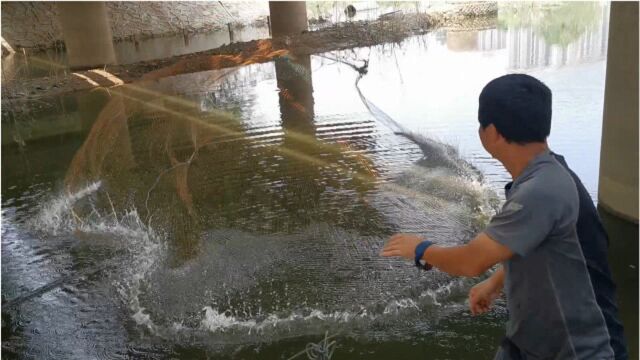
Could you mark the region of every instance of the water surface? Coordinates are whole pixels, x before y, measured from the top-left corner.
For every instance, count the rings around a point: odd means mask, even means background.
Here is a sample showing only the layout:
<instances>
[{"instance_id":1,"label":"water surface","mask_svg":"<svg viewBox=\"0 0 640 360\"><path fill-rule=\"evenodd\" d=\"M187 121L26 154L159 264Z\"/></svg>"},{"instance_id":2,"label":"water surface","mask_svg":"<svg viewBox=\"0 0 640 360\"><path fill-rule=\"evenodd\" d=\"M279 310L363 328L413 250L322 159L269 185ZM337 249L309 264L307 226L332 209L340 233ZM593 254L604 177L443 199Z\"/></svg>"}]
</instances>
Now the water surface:
<instances>
[{"instance_id":1,"label":"water surface","mask_svg":"<svg viewBox=\"0 0 640 360\"><path fill-rule=\"evenodd\" d=\"M584 31L556 37L559 27L504 10L499 28L465 32L437 31L395 44L308 56L291 54L273 62L237 68L178 75L121 88L47 100L56 110L6 113L2 121L2 256L3 354L9 357L62 358L289 358L328 334L337 342L334 358L384 358L422 355L440 359L491 357L502 334L506 313L502 300L490 314L472 319L465 303L468 288L478 281L449 277L441 272L419 273L409 263L377 256L387 236L400 231L427 235L437 243L452 245L467 242L496 210L509 174L483 151L477 136L477 95L489 80L509 72L524 72L542 79L555 94L551 149L564 155L595 199L600 142L608 5L594 3L578 15L591 21L574 25ZM359 74L351 65L360 66L367 60L368 71L355 87ZM563 4L542 19L567 10Z\"/></svg>"}]
</instances>

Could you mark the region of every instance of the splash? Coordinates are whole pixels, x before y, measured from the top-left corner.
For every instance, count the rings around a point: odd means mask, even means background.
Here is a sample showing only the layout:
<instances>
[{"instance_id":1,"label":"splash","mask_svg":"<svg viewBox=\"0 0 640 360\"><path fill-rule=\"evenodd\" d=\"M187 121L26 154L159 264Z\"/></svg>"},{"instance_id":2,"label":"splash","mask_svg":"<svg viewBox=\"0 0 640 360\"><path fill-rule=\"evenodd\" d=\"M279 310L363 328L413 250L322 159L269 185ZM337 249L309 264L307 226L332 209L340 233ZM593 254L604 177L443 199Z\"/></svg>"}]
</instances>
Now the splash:
<instances>
[{"instance_id":1,"label":"splash","mask_svg":"<svg viewBox=\"0 0 640 360\"><path fill-rule=\"evenodd\" d=\"M275 314L269 314L261 320L250 319L246 320L242 320L225 312L220 313L219 311L209 306L203 307L204 316L200 324L200 328L211 332L223 332L230 329L247 329L249 332L254 331L262 332L267 329L278 327L288 327L296 323L302 324L313 321L339 323L347 323L356 318L371 318L371 316L365 312L358 313L347 311L324 312L320 310L314 309L308 310L306 314L302 312L293 312L287 316L279 316Z\"/></svg>"},{"instance_id":2,"label":"splash","mask_svg":"<svg viewBox=\"0 0 640 360\"><path fill-rule=\"evenodd\" d=\"M366 260L374 255L378 238L364 239L356 233L341 232L327 225L310 227L297 236L265 238L237 232L216 232L209 234L205 255L178 269L166 269L166 239L144 224L135 208L118 214L111 206L110 211L96 209L97 195L107 195L99 181L72 193L64 194L45 202L32 223L41 231L60 234L80 231L92 234L110 234L116 244L126 251L115 260L120 265L109 270L123 307L139 331L177 343L198 341L210 346L229 349L228 345L253 344L307 335L314 336L330 331L369 336L370 327L394 327L401 330L389 331L389 336L401 336L407 319L418 313L432 314L427 309L448 303L452 288L466 288L468 284L457 282L424 294L398 286L396 280L386 279L391 288L374 296L363 296L359 305L340 300L333 305L295 302L301 295L300 291L275 290L275 299L281 306L268 309L259 302L251 302L248 291L255 288L256 281L279 274L280 259L286 259L290 267L303 266L292 259L302 259L308 247L294 247L304 239L308 242L321 244L337 263L354 265L354 271L363 267L383 277L391 276L386 266ZM179 307L165 306L168 300L157 297L167 297L166 289L177 291L175 280L190 284L181 289L195 293L182 292L189 300L184 311ZM232 272L233 287L229 293L214 280L201 281L205 279L214 279L226 272ZM324 268L323 277L340 281L349 279L337 270ZM237 254L250 261L256 267L248 268L234 264ZM361 239L359 248L346 251L341 242L352 243L352 239ZM73 208L91 208L91 213L80 216ZM350 295L350 285L333 283L331 287L340 286ZM375 281L379 285L385 280L378 277ZM376 291L373 287L363 284L371 291ZM411 282L409 286L413 289L417 283ZM165 282L169 288L162 290ZM260 249L255 255L252 249ZM261 262L262 257L270 260Z\"/></svg>"},{"instance_id":3,"label":"splash","mask_svg":"<svg viewBox=\"0 0 640 360\"><path fill-rule=\"evenodd\" d=\"M45 202L38 211L35 217L26 223L34 231L55 235L67 233L100 234L114 235L118 237L144 239L147 243L157 236L151 227L147 226L142 220L135 208L128 209L118 214L111 203L110 211L99 210L95 203L94 197L102 187L102 181L95 181L75 192L59 195ZM79 208L90 208L90 211L80 212ZM105 192L107 199L109 194Z\"/></svg>"},{"instance_id":4,"label":"splash","mask_svg":"<svg viewBox=\"0 0 640 360\"><path fill-rule=\"evenodd\" d=\"M309 308L283 313L272 313L239 317L228 310L224 310L208 305L202 308L200 320L192 325L187 325L182 322L174 322L166 326L161 326L153 322L150 315L141 308L133 316L134 321L155 335L167 339L182 337L190 338L209 334L223 337L228 343L243 343L247 341L264 341L268 339L280 339L287 336L315 335L329 328L338 332L348 329L354 330L361 329L365 335L370 327L397 321L432 307L444 307L451 295L467 294L468 281L457 279L441 285L434 289L424 291L416 297L403 297L385 300L384 302L362 306L360 310L343 310L329 311Z\"/></svg>"},{"instance_id":5,"label":"splash","mask_svg":"<svg viewBox=\"0 0 640 360\"><path fill-rule=\"evenodd\" d=\"M114 285L131 314L132 318L136 323L153 331L157 331L157 327L153 322L151 316L141 304L139 298L143 284L148 275L163 258L166 252L166 244L162 235L143 222L138 211L133 207L118 214L105 191L105 195L109 199L110 211L99 210L95 202L95 197L102 188L102 181L97 181L86 186L75 192L61 194L44 202L35 216L27 222L28 227L35 231L52 235L76 234L93 235L107 235L114 241L113 245L123 250L120 258L107 260L111 263L116 263L120 265L109 267L115 280ZM90 212L81 212L76 209L91 208Z\"/></svg>"},{"instance_id":6,"label":"splash","mask_svg":"<svg viewBox=\"0 0 640 360\"><path fill-rule=\"evenodd\" d=\"M79 201L97 192L102 185L100 181L91 183L78 191L67 194L60 195L46 202L40 209L37 214L28 224L32 229L49 233L53 235L57 235L63 232L71 231L75 230L77 223L74 213L73 207Z\"/></svg>"}]
</instances>

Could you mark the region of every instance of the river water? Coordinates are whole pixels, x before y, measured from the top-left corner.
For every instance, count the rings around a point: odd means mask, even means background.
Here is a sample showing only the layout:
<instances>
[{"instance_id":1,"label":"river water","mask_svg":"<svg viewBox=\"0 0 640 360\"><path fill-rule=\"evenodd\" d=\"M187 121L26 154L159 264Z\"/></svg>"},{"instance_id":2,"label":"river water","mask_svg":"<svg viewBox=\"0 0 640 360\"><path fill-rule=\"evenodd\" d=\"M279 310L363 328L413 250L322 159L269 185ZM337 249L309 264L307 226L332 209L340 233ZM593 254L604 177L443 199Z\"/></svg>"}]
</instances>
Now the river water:
<instances>
[{"instance_id":1,"label":"river water","mask_svg":"<svg viewBox=\"0 0 640 360\"><path fill-rule=\"evenodd\" d=\"M47 100L47 111L14 112L2 109L2 351L9 358L186 358L308 358L304 347L329 335L334 359L425 357L435 359L491 358L504 330L506 311L502 300L490 314L472 319L465 301L468 289L479 280L454 278L439 272L419 273L409 263L377 256L386 238L398 231L422 234L443 245L466 243L498 208L508 173L484 152L477 137L477 96L486 82L508 72L526 72L544 81L553 90L554 114L550 147L564 156L596 200L607 38L608 4L576 3L551 7L502 9L496 27L477 31L437 31L392 44L307 56L287 56L269 63L168 77L121 88ZM357 70L367 60L369 69L356 86Z\"/></svg>"}]
</instances>

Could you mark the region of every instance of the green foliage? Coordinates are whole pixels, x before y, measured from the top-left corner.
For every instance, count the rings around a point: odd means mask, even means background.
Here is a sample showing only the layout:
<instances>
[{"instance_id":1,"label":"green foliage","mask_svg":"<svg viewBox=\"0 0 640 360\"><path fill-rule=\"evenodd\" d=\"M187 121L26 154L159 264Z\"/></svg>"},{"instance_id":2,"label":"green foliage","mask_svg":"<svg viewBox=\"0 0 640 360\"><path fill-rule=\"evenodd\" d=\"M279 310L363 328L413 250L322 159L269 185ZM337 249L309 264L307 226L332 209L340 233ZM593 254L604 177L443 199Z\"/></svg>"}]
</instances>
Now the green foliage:
<instances>
[{"instance_id":1,"label":"green foliage","mask_svg":"<svg viewBox=\"0 0 640 360\"><path fill-rule=\"evenodd\" d=\"M500 4L498 19L498 23L501 28L507 28L532 27L537 34L543 37L548 44L554 44L565 46L577 40L582 34L591 29L597 24L602 5L596 2L510 2Z\"/></svg>"},{"instance_id":2,"label":"green foliage","mask_svg":"<svg viewBox=\"0 0 640 360\"><path fill-rule=\"evenodd\" d=\"M332 16L336 12L342 12L351 3L342 1L338 2L332 1L306 1L307 10L308 18L316 18L316 19L320 16L327 18Z\"/></svg>"}]
</instances>

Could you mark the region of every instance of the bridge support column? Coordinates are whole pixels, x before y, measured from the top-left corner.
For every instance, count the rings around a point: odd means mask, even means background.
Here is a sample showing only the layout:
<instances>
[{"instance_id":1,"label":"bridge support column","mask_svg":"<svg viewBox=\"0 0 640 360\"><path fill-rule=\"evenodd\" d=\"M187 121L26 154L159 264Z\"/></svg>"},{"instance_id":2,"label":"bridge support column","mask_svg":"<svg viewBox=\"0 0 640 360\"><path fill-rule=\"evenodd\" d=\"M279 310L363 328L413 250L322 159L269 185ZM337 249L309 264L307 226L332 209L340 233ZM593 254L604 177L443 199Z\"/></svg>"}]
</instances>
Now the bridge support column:
<instances>
[{"instance_id":1,"label":"bridge support column","mask_svg":"<svg viewBox=\"0 0 640 360\"><path fill-rule=\"evenodd\" d=\"M299 34L303 31L308 29L308 25L306 7L306 1L270 1L269 4L270 18L272 37L295 34Z\"/></svg>"},{"instance_id":2,"label":"bridge support column","mask_svg":"<svg viewBox=\"0 0 640 360\"><path fill-rule=\"evenodd\" d=\"M62 30L68 57L69 67L73 70L78 70L102 67L108 64L116 64L116 58L112 38L112 33L108 19L107 9L104 2L57 2L58 17Z\"/></svg>"},{"instance_id":3,"label":"bridge support column","mask_svg":"<svg viewBox=\"0 0 640 360\"><path fill-rule=\"evenodd\" d=\"M605 89L599 184L599 204L606 210L629 221L638 223L638 98L639 94L638 83L638 2L620 2L616 1L611 3Z\"/></svg>"}]
</instances>

